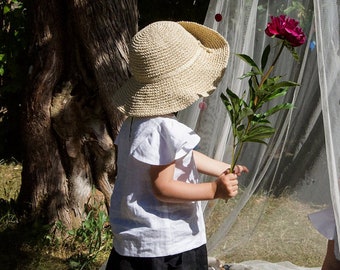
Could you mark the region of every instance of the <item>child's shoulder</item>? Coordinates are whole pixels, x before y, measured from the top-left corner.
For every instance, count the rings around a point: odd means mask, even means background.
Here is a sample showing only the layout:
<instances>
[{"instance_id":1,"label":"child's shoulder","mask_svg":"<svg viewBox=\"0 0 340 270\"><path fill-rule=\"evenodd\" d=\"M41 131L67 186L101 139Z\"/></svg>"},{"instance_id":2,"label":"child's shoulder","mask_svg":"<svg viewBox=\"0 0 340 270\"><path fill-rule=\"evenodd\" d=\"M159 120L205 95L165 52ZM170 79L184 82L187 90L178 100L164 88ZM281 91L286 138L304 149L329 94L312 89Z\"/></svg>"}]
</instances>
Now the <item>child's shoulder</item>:
<instances>
[{"instance_id":1,"label":"child's shoulder","mask_svg":"<svg viewBox=\"0 0 340 270\"><path fill-rule=\"evenodd\" d=\"M182 125L177 119L175 116L169 115L167 115L165 116L148 117L142 118L137 118L136 120L136 124L144 127L148 126L149 127L155 127L153 128L160 127L168 127Z\"/></svg>"},{"instance_id":2,"label":"child's shoulder","mask_svg":"<svg viewBox=\"0 0 340 270\"><path fill-rule=\"evenodd\" d=\"M167 164L185 155L199 143L200 139L198 135L195 132L185 125L179 122L175 116L163 116L159 117L149 117L132 119L130 123L131 125L129 136L124 137L124 140L129 140L130 155L136 159L145 163L156 165Z\"/></svg>"},{"instance_id":3,"label":"child's shoulder","mask_svg":"<svg viewBox=\"0 0 340 270\"><path fill-rule=\"evenodd\" d=\"M185 134L190 134L194 133L192 129L180 122L178 120L174 115L168 115L164 116L150 117L140 118L136 118L133 122L135 121L134 126L136 133L134 134L139 136L143 134L143 135L154 134L156 133L161 134L166 137L173 137L182 136Z\"/></svg>"}]
</instances>

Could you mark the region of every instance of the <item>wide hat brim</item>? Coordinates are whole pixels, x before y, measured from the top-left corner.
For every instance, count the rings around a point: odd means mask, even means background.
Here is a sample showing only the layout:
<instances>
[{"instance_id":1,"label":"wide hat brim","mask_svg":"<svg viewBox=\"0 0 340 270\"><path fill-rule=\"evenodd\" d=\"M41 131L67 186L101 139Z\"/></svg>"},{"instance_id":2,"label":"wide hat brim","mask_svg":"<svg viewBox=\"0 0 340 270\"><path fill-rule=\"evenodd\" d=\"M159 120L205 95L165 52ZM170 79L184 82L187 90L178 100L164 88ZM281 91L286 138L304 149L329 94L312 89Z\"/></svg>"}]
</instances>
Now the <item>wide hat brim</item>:
<instances>
[{"instance_id":1,"label":"wide hat brim","mask_svg":"<svg viewBox=\"0 0 340 270\"><path fill-rule=\"evenodd\" d=\"M229 54L229 46L226 40L219 33L212 29L194 22L178 22L181 26L198 40L202 45L198 55L188 67L181 69L175 73L160 77L160 79L152 80L149 82L142 81L133 76L116 92L113 98L113 102L117 109L128 116L141 117L164 115L180 111L191 105L201 97L205 97L212 93L217 87L222 78L228 62Z\"/></svg>"}]
</instances>

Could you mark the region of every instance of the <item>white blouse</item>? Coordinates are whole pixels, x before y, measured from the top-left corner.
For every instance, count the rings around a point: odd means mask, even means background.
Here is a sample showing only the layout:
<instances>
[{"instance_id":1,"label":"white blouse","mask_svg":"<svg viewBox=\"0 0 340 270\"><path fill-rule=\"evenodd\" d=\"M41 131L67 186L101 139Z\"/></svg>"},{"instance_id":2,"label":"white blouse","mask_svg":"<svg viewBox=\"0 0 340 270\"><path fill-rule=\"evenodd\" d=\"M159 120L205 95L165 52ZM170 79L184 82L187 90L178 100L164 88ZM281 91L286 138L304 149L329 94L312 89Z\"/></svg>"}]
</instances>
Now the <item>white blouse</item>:
<instances>
[{"instance_id":1,"label":"white blouse","mask_svg":"<svg viewBox=\"0 0 340 270\"><path fill-rule=\"evenodd\" d=\"M200 138L193 130L179 122L173 115L163 117L139 118L129 118L125 121L115 142L118 148L118 156L117 163L118 171L111 201L110 218L114 239L114 248L120 255L138 257L154 257L172 255L196 248L206 243L204 220L200 202L168 203L159 201L153 194L149 171L151 165L164 165L175 161L174 180L193 183L198 183L199 177L194 161L192 151L199 142Z\"/></svg>"}]
</instances>

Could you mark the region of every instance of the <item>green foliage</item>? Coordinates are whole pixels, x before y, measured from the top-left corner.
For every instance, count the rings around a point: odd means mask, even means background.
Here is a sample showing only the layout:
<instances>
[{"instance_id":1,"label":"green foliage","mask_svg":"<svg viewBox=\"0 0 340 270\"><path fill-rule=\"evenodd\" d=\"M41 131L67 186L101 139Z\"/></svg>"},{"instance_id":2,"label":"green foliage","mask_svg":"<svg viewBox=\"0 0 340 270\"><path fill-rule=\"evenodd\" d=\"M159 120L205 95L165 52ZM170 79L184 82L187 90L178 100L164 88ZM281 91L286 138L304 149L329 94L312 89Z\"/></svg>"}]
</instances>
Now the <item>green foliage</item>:
<instances>
[{"instance_id":1,"label":"green foliage","mask_svg":"<svg viewBox=\"0 0 340 270\"><path fill-rule=\"evenodd\" d=\"M21 94L24 88L28 68L27 53L27 46L28 42L26 20L26 10L21 0L9 0L0 2L1 21L0 42L0 140L5 143L0 144L0 158L6 158L15 157L19 160L21 149L20 150L19 123L21 103Z\"/></svg>"},{"instance_id":2,"label":"green foliage","mask_svg":"<svg viewBox=\"0 0 340 270\"><path fill-rule=\"evenodd\" d=\"M16 62L21 57L23 50L25 50L27 46L27 41L25 27L26 17L25 13L25 9L22 1L14 0L8 0L10 1L2 2L0 5L3 20L0 35L0 76L5 76L7 73L7 77L18 77L20 68Z\"/></svg>"},{"instance_id":3,"label":"green foliage","mask_svg":"<svg viewBox=\"0 0 340 270\"><path fill-rule=\"evenodd\" d=\"M269 117L282 110L287 110L293 108L292 103L286 103L275 105L264 110L263 106L273 100L286 95L289 89L298 85L296 82L288 81L282 81L282 76L275 76L269 77L284 47L286 47L292 54L294 59L298 60L297 53L283 40L278 54L267 71L264 70L267 64L270 52L270 44L265 48L262 54L261 61L261 67L259 67L253 59L247 55L243 54L236 54L239 58L250 66L251 70L242 75L240 79L248 78L248 94L245 90L241 98L228 88L225 94L221 93L221 98L226 108L231 121L231 125L233 136L233 147L231 167L232 172L242 150L243 144L247 142L253 142L267 144L266 139L270 138L275 132L275 128L273 128L270 122Z\"/></svg>"},{"instance_id":4,"label":"green foliage","mask_svg":"<svg viewBox=\"0 0 340 270\"><path fill-rule=\"evenodd\" d=\"M68 251L73 254L68 258L69 269L90 269L95 267L95 262L97 259L99 254L103 252L109 252L112 247L112 243L113 239L111 229L110 229L108 216L105 211L101 210L101 204L99 204L94 206L86 205L86 212L84 213L85 217L83 221L79 227L69 230L58 220L54 225L54 232L46 235L44 239L47 245L53 246L58 249L58 247Z\"/></svg>"},{"instance_id":5,"label":"green foliage","mask_svg":"<svg viewBox=\"0 0 340 270\"><path fill-rule=\"evenodd\" d=\"M22 166L14 161L5 163L2 159L0 161L0 257L0 261L1 269L25 269L29 270L42 269L98 269L108 257L112 246L112 235L108 221L108 217L102 203L97 203L87 204L83 222L79 228L75 228L69 231L62 222L57 221L53 226L39 223L29 224L20 224L16 214L16 199L20 189L21 174ZM10 245L13 249L7 249Z\"/></svg>"},{"instance_id":6,"label":"green foliage","mask_svg":"<svg viewBox=\"0 0 340 270\"><path fill-rule=\"evenodd\" d=\"M98 209L91 209L87 214L85 219L80 227L76 229L68 231L68 234L73 238L72 245L77 249L83 251L71 257L69 261L71 269L87 269L87 267L93 263L99 253L104 250L110 250L112 242L112 236L109 225L107 226L108 222L108 218L107 214L103 211L98 211Z\"/></svg>"}]
</instances>

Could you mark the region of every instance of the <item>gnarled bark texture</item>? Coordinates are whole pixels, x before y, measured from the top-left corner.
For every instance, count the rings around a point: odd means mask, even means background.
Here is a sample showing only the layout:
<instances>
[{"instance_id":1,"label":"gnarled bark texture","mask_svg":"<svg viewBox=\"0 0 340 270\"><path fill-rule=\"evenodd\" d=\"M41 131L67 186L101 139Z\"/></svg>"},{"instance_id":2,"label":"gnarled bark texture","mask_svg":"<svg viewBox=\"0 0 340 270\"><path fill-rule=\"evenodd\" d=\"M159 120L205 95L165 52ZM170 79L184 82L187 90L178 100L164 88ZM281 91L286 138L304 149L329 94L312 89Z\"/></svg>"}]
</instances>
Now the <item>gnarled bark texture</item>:
<instances>
[{"instance_id":1,"label":"gnarled bark texture","mask_svg":"<svg viewBox=\"0 0 340 270\"><path fill-rule=\"evenodd\" d=\"M68 228L79 225L84 208L91 196L99 191L108 206L115 174L115 152L113 141L118 132L123 117L111 104L113 94L128 77L128 43L137 30L137 0L102 0L98 1L84 0L38 0L32 2L28 9L31 13L33 37L30 50L31 66L23 103L22 134L24 145L24 154L21 191L18 198L19 212L23 216L34 220L42 218L44 223L52 223L60 219Z\"/></svg>"}]
</instances>

